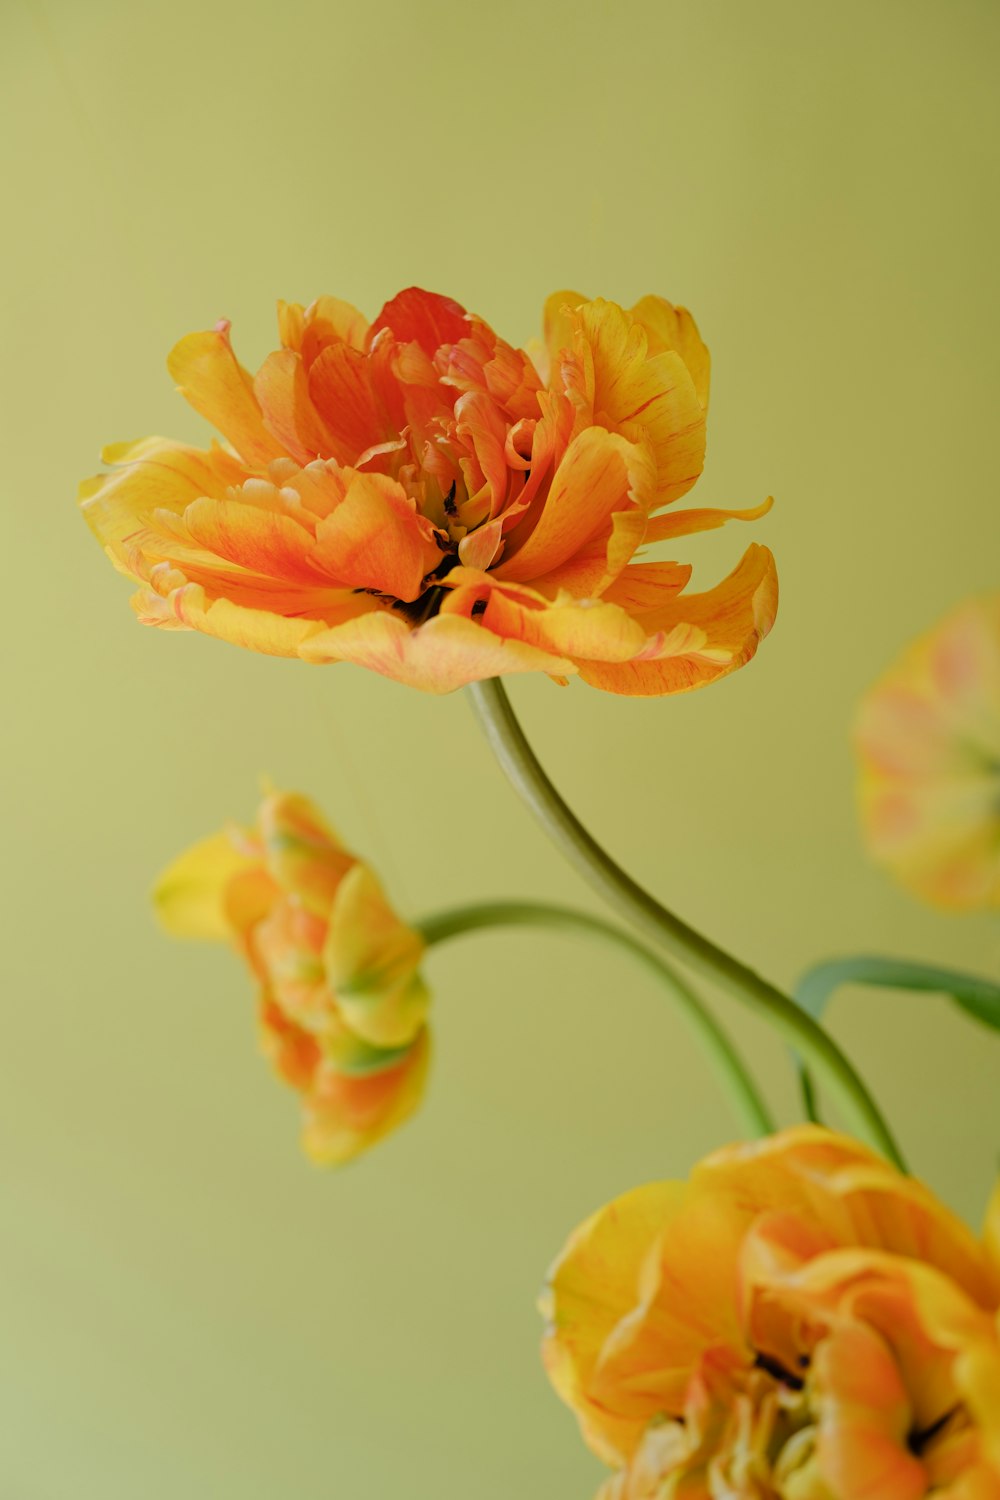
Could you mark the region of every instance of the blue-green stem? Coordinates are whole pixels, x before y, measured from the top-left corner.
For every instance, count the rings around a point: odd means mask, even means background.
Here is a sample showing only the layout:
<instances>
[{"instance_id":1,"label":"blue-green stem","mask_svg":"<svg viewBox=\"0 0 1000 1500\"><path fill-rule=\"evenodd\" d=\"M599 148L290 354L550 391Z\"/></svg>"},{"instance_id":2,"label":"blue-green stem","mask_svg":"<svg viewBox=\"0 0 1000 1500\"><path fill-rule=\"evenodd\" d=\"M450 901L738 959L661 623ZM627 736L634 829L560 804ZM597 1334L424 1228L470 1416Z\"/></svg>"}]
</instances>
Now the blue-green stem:
<instances>
[{"instance_id":1,"label":"blue-green stem","mask_svg":"<svg viewBox=\"0 0 1000 1500\"><path fill-rule=\"evenodd\" d=\"M609 942L624 951L667 989L673 1002L703 1046L708 1060L734 1109L743 1132L752 1137L767 1135L775 1125L739 1054L713 1015L681 976L630 933L592 914L548 903L497 901L459 907L430 915L414 924L429 946L455 937L494 927L531 926L572 933Z\"/></svg>"},{"instance_id":2,"label":"blue-green stem","mask_svg":"<svg viewBox=\"0 0 1000 1500\"><path fill-rule=\"evenodd\" d=\"M849 1128L905 1171L902 1157L885 1120L855 1069L829 1035L785 994L664 907L613 861L573 814L540 765L515 716L499 678L470 685L470 694L486 736L509 780L559 849L599 894L664 951L710 979L770 1023L822 1078Z\"/></svg>"}]
</instances>

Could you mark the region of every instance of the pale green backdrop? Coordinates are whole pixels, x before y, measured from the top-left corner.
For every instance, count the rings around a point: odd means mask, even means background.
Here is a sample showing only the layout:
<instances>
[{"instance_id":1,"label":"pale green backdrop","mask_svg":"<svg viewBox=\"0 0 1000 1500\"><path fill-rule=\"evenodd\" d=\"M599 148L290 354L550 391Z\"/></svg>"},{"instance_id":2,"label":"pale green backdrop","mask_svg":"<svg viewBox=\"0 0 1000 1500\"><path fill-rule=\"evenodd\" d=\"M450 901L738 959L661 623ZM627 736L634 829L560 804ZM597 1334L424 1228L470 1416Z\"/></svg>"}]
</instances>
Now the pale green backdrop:
<instances>
[{"instance_id":1,"label":"pale green backdrop","mask_svg":"<svg viewBox=\"0 0 1000 1500\"><path fill-rule=\"evenodd\" d=\"M145 892L158 867L190 840L253 809L259 772L315 795L408 912L480 894L590 901L502 784L461 695L436 701L357 670L269 661L199 637L144 632L73 506L77 478L94 472L101 443L157 431L201 441L206 432L172 389L162 361L175 338L226 315L252 368L274 344L273 301L335 292L369 312L410 282L452 293L517 342L536 333L543 295L565 284L625 302L653 290L691 306L715 355L709 455L700 504L779 503L754 534L777 552L784 596L777 628L750 669L700 695L645 703L523 680L511 692L547 765L598 835L669 903L783 984L816 957L869 947L998 971L998 924L925 912L865 862L854 821L848 725L857 694L903 642L968 592L997 586L999 11L993 0L453 4L438 0L4 0L0 9L3 331L0 345L5 641L2 1305L0 1500L573 1500L591 1495L599 1473L540 1373L533 1296L569 1226L615 1191L687 1165L733 1133L726 1107L661 996L614 957L552 938L490 936L434 955L437 1051L430 1099L417 1122L350 1171L323 1176L297 1154L295 1103L255 1055L250 989L227 952L173 945L152 925ZM947 1013L941 1002L855 993L838 1001L833 1023L881 1094L919 1170L964 1213L979 1216L1000 1144L1000 1040ZM735 1026L788 1118L795 1103L780 1046L740 1017ZM729 531L691 542L699 582L728 570L750 535Z\"/></svg>"}]
</instances>

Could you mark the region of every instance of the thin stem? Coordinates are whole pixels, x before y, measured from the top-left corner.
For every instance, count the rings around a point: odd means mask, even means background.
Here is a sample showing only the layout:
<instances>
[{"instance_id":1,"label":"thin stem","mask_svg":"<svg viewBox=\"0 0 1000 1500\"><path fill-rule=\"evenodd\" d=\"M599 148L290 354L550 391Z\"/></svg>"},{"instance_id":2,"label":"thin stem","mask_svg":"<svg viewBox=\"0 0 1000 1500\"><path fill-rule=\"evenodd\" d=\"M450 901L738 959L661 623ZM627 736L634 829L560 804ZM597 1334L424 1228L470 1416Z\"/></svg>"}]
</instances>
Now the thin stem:
<instances>
[{"instance_id":1,"label":"thin stem","mask_svg":"<svg viewBox=\"0 0 1000 1500\"><path fill-rule=\"evenodd\" d=\"M576 910L546 903L506 901L474 904L432 914L414 924L429 946L460 935L492 927L527 925L571 932L607 941L622 949L664 984L701 1043L747 1134L754 1137L769 1134L775 1125L754 1083L728 1037L696 994L676 972L631 934L598 917Z\"/></svg>"},{"instance_id":2,"label":"thin stem","mask_svg":"<svg viewBox=\"0 0 1000 1500\"><path fill-rule=\"evenodd\" d=\"M786 995L666 909L619 867L584 828L549 780L525 738L499 678L470 685L472 699L486 736L508 778L551 838L600 895L662 949L720 985L769 1022L822 1075L850 1128L904 1170L904 1164L889 1128L856 1071L829 1035Z\"/></svg>"}]
</instances>

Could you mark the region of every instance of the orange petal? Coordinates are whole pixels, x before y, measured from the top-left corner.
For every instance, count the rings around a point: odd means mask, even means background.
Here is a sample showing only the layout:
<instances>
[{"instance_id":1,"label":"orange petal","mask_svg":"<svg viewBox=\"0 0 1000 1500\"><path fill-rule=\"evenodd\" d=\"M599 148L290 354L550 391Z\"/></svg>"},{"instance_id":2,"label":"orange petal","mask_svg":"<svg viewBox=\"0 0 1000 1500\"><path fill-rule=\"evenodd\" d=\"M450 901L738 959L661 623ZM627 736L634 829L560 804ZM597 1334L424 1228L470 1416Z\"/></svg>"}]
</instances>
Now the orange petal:
<instances>
[{"instance_id":1,"label":"orange petal","mask_svg":"<svg viewBox=\"0 0 1000 1500\"><path fill-rule=\"evenodd\" d=\"M313 402L306 369L301 357L292 350L285 349L273 353L265 360L254 381L254 390L268 428L283 449L300 463L306 464L318 457L333 456L338 448L337 439L323 421Z\"/></svg>"},{"instance_id":2,"label":"orange petal","mask_svg":"<svg viewBox=\"0 0 1000 1500\"><path fill-rule=\"evenodd\" d=\"M430 1057L429 1033L424 1028L398 1065L365 1074L347 1074L328 1064L318 1065L304 1100L303 1150L318 1165L338 1165L356 1156L403 1123L415 1111L422 1099Z\"/></svg>"},{"instance_id":3,"label":"orange petal","mask_svg":"<svg viewBox=\"0 0 1000 1500\"><path fill-rule=\"evenodd\" d=\"M343 477L348 483L341 503L317 526L313 560L347 587L376 590L409 603L421 595L424 576L440 562L441 554L433 539L433 529L398 482L379 473L344 470Z\"/></svg>"},{"instance_id":4,"label":"orange petal","mask_svg":"<svg viewBox=\"0 0 1000 1500\"><path fill-rule=\"evenodd\" d=\"M611 584L619 577L638 547L644 541L648 518L639 506L613 512L607 525L600 531L566 563L532 581L533 588L550 598L562 588L578 598L605 596Z\"/></svg>"},{"instance_id":5,"label":"orange petal","mask_svg":"<svg viewBox=\"0 0 1000 1500\"><path fill-rule=\"evenodd\" d=\"M373 389L371 364L365 355L342 342L325 347L308 372L309 395L327 436L329 453L341 463L353 464L363 452L396 436L382 411Z\"/></svg>"},{"instance_id":6,"label":"orange petal","mask_svg":"<svg viewBox=\"0 0 1000 1500\"><path fill-rule=\"evenodd\" d=\"M517 641L504 641L472 620L451 614L438 615L415 629L395 612L381 610L304 639L299 655L311 662L352 661L401 682L434 693L447 693L474 681L515 672L538 671L563 675L576 671L571 661Z\"/></svg>"},{"instance_id":7,"label":"orange petal","mask_svg":"<svg viewBox=\"0 0 1000 1500\"><path fill-rule=\"evenodd\" d=\"M753 544L732 574L713 589L701 594L684 595L639 618L650 634L663 631L667 637L655 659L617 664L601 664L578 660L579 675L592 685L616 693L644 696L686 691L706 684L742 666L753 657L760 642L772 627L777 605L777 578L773 558L767 549Z\"/></svg>"},{"instance_id":8,"label":"orange petal","mask_svg":"<svg viewBox=\"0 0 1000 1500\"><path fill-rule=\"evenodd\" d=\"M183 512L184 527L197 545L215 556L261 576L310 586L329 582L329 576L313 556L316 549L310 530L287 515L269 511L235 500L216 500L205 497L195 501Z\"/></svg>"},{"instance_id":9,"label":"orange petal","mask_svg":"<svg viewBox=\"0 0 1000 1500\"><path fill-rule=\"evenodd\" d=\"M312 802L299 793L270 792L262 801L257 817L269 869L275 881L314 915L327 918L341 882L358 861L342 845Z\"/></svg>"},{"instance_id":10,"label":"orange petal","mask_svg":"<svg viewBox=\"0 0 1000 1500\"><path fill-rule=\"evenodd\" d=\"M352 305L342 300L328 296L320 296L305 309L299 304L278 302L278 324L282 345L301 354L307 369L326 346L335 343L345 343L359 351L365 348L368 331L368 320Z\"/></svg>"},{"instance_id":11,"label":"orange petal","mask_svg":"<svg viewBox=\"0 0 1000 1500\"><path fill-rule=\"evenodd\" d=\"M456 344L470 332L464 308L452 299L411 286L383 306L370 331L369 345L382 328L388 328L399 343L415 342L432 358L441 345Z\"/></svg>"},{"instance_id":12,"label":"orange petal","mask_svg":"<svg viewBox=\"0 0 1000 1500\"><path fill-rule=\"evenodd\" d=\"M538 578L565 564L607 525L613 512L627 508L640 489L648 472L643 463L641 453L632 443L597 426L582 431L570 444L558 466L536 524L524 541L519 543L517 527L512 531L508 544L511 551L494 573L503 580L526 582Z\"/></svg>"},{"instance_id":13,"label":"orange petal","mask_svg":"<svg viewBox=\"0 0 1000 1500\"><path fill-rule=\"evenodd\" d=\"M645 539L649 544L720 527L732 519L751 521L761 518L769 512L773 504L773 497L768 497L760 506L744 509L693 509L669 512L649 519Z\"/></svg>"},{"instance_id":14,"label":"orange petal","mask_svg":"<svg viewBox=\"0 0 1000 1500\"><path fill-rule=\"evenodd\" d=\"M193 407L230 441L249 465L264 468L283 453L280 443L265 427L250 375L236 360L228 335L229 323L223 320L214 329L190 334L176 344L167 359L168 370L181 392Z\"/></svg>"}]
</instances>

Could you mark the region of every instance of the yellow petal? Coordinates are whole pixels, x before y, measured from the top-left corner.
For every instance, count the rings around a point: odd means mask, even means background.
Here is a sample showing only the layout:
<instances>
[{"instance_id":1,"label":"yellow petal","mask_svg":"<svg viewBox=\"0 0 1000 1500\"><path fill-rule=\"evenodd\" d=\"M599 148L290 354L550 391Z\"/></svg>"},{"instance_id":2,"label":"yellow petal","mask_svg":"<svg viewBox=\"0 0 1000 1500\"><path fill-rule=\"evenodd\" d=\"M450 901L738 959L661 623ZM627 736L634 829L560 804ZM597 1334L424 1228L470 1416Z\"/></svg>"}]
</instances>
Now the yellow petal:
<instances>
[{"instance_id":1,"label":"yellow petal","mask_svg":"<svg viewBox=\"0 0 1000 1500\"><path fill-rule=\"evenodd\" d=\"M142 623L170 629L191 629L264 654L294 658L308 638L327 629L321 620L284 617L266 610L235 604L224 598L211 599L203 586L189 582L181 575L169 571L151 578L152 586L139 592L132 600L133 607Z\"/></svg>"},{"instance_id":2,"label":"yellow petal","mask_svg":"<svg viewBox=\"0 0 1000 1500\"><path fill-rule=\"evenodd\" d=\"M179 389L192 406L229 440L249 465L262 469L273 459L284 455L281 445L265 427L250 375L237 361L228 337L229 324L224 319L214 329L190 334L177 343L168 357L168 369Z\"/></svg>"},{"instance_id":3,"label":"yellow petal","mask_svg":"<svg viewBox=\"0 0 1000 1500\"><path fill-rule=\"evenodd\" d=\"M619 1197L590 1217L575 1231L550 1272L540 1305L547 1324L543 1348L544 1363L557 1392L575 1411L588 1445L610 1464L623 1462L638 1444L645 1421L621 1415L590 1397L590 1384L609 1335L639 1304L641 1275L645 1261L668 1220L678 1212L688 1193L685 1183L669 1182L645 1185Z\"/></svg>"},{"instance_id":4,"label":"yellow petal","mask_svg":"<svg viewBox=\"0 0 1000 1500\"><path fill-rule=\"evenodd\" d=\"M579 326L573 342L576 370L565 367L570 392L585 425L597 425L649 444L656 467L656 506L667 504L689 491L702 471L705 449L705 415L691 376L681 356L672 350L650 355L645 331L617 305L599 300L583 304L574 314Z\"/></svg>"},{"instance_id":5,"label":"yellow petal","mask_svg":"<svg viewBox=\"0 0 1000 1500\"><path fill-rule=\"evenodd\" d=\"M632 307L630 316L643 327L647 334L650 355L672 350L679 353L692 377L702 409L707 409L709 396L710 374L710 360L709 351L702 341L693 317L686 308L675 306L662 297L647 295Z\"/></svg>"},{"instance_id":6,"label":"yellow petal","mask_svg":"<svg viewBox=\"0 0 1000 1500\"><path fill-rule=\"evenodd\" d=\"M112 445L104 450L103 459L114 466L110 472L87 481L81 486L80 503L84 518L119 570L135 577L140 576L143 533L152 525L157 511L179 515L200 496L223 496L229 486L242 483L248 474L237 461L218 447L204 451L157 437L150 437L137 442Z\"/></svg>"},{"instance_id":7,"label":"yellow petal","mask_svg":"<svg viewBox=\"0 0 1000 1500\"><path fill-rule=\"evenodd\" d=\"M173 861L160 875L153 890L154 909L163 927L175 937L222 941L229 940L234 934L227 908L227 896L232 883L238 877L260 868L260 860L237 843L229 832L223 831L198 842Z\"/></svg>"},{"instance_id":8,"label":"yellow petal","mask_svg":"<svg viewBox=\"0 0 1000 1500\"><path fill-rule=\"evenodd\" d=\"M358 862L344 877L336 891L324 953L325 968L341 1013L351 1029L365 1041L380 1047L395 1047L410 1042L425 1021L430 996L417 971L425 946L421 937L398 918L387 901L378 880L368 867Z\"/></svg>"},{"instance_id":9,"label":"yellow petal","mask_svg":"<svg viewBox=\"0 0 1000 1500\"><path fill-rule=\"evenodd\" d=\"M645 541L649 544L724 526L728 520L754 521L769 513L773 505L773 497L769 497L758 506L744 509L694 509L669 511L662 515L650 518L647 523Z\"/></svg>"}]
</instances>

